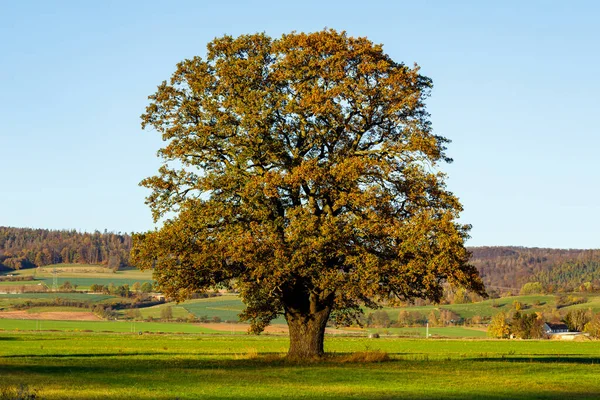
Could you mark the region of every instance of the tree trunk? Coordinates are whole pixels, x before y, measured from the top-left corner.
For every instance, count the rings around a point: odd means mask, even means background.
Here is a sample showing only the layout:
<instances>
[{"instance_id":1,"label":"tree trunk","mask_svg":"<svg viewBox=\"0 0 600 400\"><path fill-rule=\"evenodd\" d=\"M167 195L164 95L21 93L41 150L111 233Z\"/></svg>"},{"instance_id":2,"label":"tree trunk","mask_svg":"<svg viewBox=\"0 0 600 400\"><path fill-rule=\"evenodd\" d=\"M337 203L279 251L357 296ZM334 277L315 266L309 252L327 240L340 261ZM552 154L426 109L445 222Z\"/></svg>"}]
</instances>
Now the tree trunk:
<instances>
[{"instance_id":1,"label":"tree trunk","mask_svg":"<svg viewBox=\"0 0 600 400\"><path fill-rule=\"evenodd\" d=\"M288 323L290 342L288 357L294 359L308 359L320 357L324 355L324 335L327 322L332 308L328 306L316 311L312 311L286 310L285 316Z\"/></svg>"}]
</instances>

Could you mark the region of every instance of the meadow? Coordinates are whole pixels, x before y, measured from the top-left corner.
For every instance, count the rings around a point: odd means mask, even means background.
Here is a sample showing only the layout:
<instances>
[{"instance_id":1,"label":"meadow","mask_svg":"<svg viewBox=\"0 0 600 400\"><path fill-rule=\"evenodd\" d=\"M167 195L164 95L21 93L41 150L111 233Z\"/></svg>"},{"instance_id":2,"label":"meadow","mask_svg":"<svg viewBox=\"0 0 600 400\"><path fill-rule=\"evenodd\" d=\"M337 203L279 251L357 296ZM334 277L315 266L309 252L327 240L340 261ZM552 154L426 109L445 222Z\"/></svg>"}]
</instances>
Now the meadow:
<instances>
[{"instance_id":1,"label":"meadow","mask_svg":"<svg viewBox=\"0 0 600 400\"><path fill-rule=\"evenodd\" d=\"M245 325L235 324L244 306L238 296L231 294L138 308L140 321L127 320L130 299L114 295L78 292L64 293L0 294L0 311L20 310L32 319L0 319L0 400L8 398L19 390L37 395L37 399L195 399L199 398L228 399L322 398L392 399L595 399L600 398L600 347L597 342L525 341L485 340L485 329L462 326L429 327L401 327L354 329L327 336L325 345L328 356L322 360L300 363L284 359L289 344L286 334L245 335ZM101 266L77 265L56 265L36 270L17 271L20 275L33 274L36 283L52 281L51 269L59 270L60 279L67 280L85 290L86 285L151 281L150 273L131 270L112 272ZM526 313L556 307L556 295L530 295L509 297L468 304L409 306L405 310L427 315L433 310L450 309L465 318L490 316L513 308L515 300L522 304ZM78 313L90 313L93 304L112 305L122 303L110 319L97 321L41 319L38 315L61 312L70 313L75 320ZM173 318L184 321L193 316L203 320L229 322L218 324L151 321L161 318L169 306ZM600 296L587 295L587 302L566 307L561 310L582 308L600 311ZM393 321L401 309L383 307ZM89 308L76 307L56 299L72 300ZM380 339L367 339L367 333L380 333ZM282 317L274 324L285 324Z\"/></svg>"},{"instance_id":2,"label":"meadow","mask_svg":"<svg viewBox=\"0 0 600 400\"><path fill-rule=\"evenodd\" d=\"M78 290L88 290L92 284L97 284L106 286L112 283L117 286L126 284L131 286L136 282L142 284L146 282L152 282L152 271L142 271L132 268L128 268L116 271L107 268L99 265L77 264L54 264L38 268L23 269L9 272L14 276L32 276L34 280L21 282L1 282L3 286L13 286L18 287L26 285L42 283L51 288L53 284L54 276L53 272L56 270L56 279L59 286L68 281L73 285L77 285ZM4 275L9 274L6 271Z\"/></svg>"},{"instance_id":3,"label":"meadow","mask_svg":"<svg viewBox=\"0 0 600 400\"><path fill-rule=\"evenodd\" d=\"M20 282L0 282L0 292L7 287L18 287L42 284L52 288L53 271L58 271L57 280L59 286L67 281L76 286L78 291L86 291L93 283L107 286L111 283L117 286L127 284L131 287L136 281L141 284L152 281L152 272L129 268L117 271L113 271L101 265L73 264L57 264L38 268L11 271L10 274L17 276L32 276L35 280ZM527 295L506 297L485 300L477 303L416 306L407 306L400 309L426 316L433 311L439 314L442 309L453 311L462 318L467 319L477 316L488 318L502 311L510 311L516 302L523 304L523 312L549 312L556 307L556 295ZM162 307L172 307L173 318L185 319L191 315L205 320L238 321L238 315L245 307L236 295L223 295L223 296L191 300L179 304L171 303L154 307L139 309L143 318L160 318ZM78 300L96 304L97 300L91 300L93 295L73 293L40 293L42 294L4 295L0 294L0 309L9 307L24 301L34 302L49 298L76 298L79 294ZM587 297L587 302L561 308L562 313L577 309L590 309L595 313L600 312L600 297L596 294L584 294L580 293L576 296ZM400 308L383 307L392 321L397 320ZM125 303L129 300L113 296L99 302L105 304L120 301ZM285 323L282 317L273 322L279 324ZM365 310L366 315L374 310ZM125 312L121 310L120 317L124 316ZM2 274L7 275L9 271Z\"/></svg>"},{"instance_id":4,"label":"meadow","mask_svg":"<svg viewBox=\"0 0 600 400\"><path fill-rule=\"evenodd\" d=\"M6 319L0 319L0 334L4 331L53 331L76 332L93 332L116 333L132 332L137 333L141 332L152 333L220 333L217 330L187 323L123 321L80 321L46 320Z\"/></svg>"},{"instance_id":5,"label":"meadow","mask_svg":"<svg viewBox=\"0 0 600 400\"><path fill-rule=\"evenodd\" d=\"M285 336L238 336L66 333L17 333L2 332L0 336L0 389L10 390L24 384L41 399L198 399L272 399L279 398L302 399L315 398L334 399L452 399L467 398L490 399L597 399L600 394L600 346L595 342L405 339L375 339L327 336L325 344L328 355L324 360L301 363L287 361L284 357L289 342ZM377 362L364 362L370 353L380 360L382 352L386 352L390 360Z\"/></svg>"}]
</instances>

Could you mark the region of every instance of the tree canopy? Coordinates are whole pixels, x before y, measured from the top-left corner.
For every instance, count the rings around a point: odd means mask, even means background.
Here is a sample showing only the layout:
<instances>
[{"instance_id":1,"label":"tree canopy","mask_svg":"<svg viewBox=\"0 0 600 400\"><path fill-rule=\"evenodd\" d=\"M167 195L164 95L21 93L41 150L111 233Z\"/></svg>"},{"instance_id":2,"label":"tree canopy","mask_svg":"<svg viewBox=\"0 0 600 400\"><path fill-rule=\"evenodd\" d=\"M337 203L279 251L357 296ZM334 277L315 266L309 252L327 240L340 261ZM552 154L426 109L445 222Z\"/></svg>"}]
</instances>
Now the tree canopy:
<instances>
[{"instance_id":1,"label":"tree canopy","mask_svg":"<svg viewBox=\"0 0 600 400\"><path fill-rule=\"evenodd\" d=\"M445 154L447 139L433 133L424 102L433 86L430 79L420 74L418 66L410 67L392 60L378 44L331 30L312 33L293 33L274 39L264 34L220 37L208 43L206 59L196 57L180 62L170 80L159 85L142 117L142 128L154 128L166 143L159 153L165 162L158 174L140 183L153 190L147 199L155 220L165 219L160 229L135 236L131 259L142 268L155 268L155 279L167 295L183 301L191 292L234 283L247 307L242 315L258 333L277 315L285 315L290 331L290 355L302 358L323 354L323 334L330 314L338 323L354 316L362 306L376 307L378 303L417 298L440 300L445 282L483 294L484 288L476 269L468 264L469 252L463 247L470 227L456 222L462 208L457 198L446 189L439 163L451 161Z\"/></svg>"}]
</instances>

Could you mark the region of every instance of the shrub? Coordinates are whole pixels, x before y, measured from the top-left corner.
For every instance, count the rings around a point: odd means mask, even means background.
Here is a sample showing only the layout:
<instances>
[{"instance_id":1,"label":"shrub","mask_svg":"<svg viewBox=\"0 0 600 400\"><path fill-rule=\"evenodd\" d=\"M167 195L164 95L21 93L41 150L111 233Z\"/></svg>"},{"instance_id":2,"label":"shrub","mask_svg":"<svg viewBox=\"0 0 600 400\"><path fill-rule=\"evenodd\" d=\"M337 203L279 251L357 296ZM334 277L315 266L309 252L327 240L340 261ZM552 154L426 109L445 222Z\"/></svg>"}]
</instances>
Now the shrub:
<instances>
[{"instance_id":1,"label":"shrub","mask_svg":"<svg viewBox=\"0 0 600 400\"><path fill-rule=\"evenodd\" d=\"M543 285L539 282L530 282L523 285L520 291L520 295L540 294L544 293Z\"/></svg>"},{"instance_id":2,"label":"shrub","mask_svg":"<svg viewBox=\"0 0 600 400\"><path fill-rule=\"evenodd\" d=\"M390 318L387 312L380 310L368 315L367 322L368 326L373 327L379 327L388 328L391 323Z\"/></svg>"},{"instance_id":3,"label":"shrub","mask_svg":"<svg viewBox=\"0 0 600 400\"><path fill-rule=\"evenodd\" d=\"M140 289L142 293L148 293L152 292L152 284L148 282L146 282L141 285Z\"/></svg>"},{"instance_id":4,"label":"shrub","mask_svg":"<svg viewBox=\"0 0 600 400\"><path fill-rule=\"evenodd\" d=\"M142 315L139 309L135 308L133 309L131 309L127 310L125 314L128 319L133 319L137 320L142 319Z\"/></svg>"},{"instance_id":5,"label":"shrub","mask_svg":"<svg viewBox=\"0 0 600 400\"><path fill-rule=\"evenodd\" d=\"M585 297L580 297L572 295L561 295L556 297L556 307L560 309L569 306L579 304L583 304L587 302L589 300Z\"/></svg>"},{"instance_id":6,"label":"shrub","mask_svg":"<svg viewBox=\"0 0 600 400\"><path fill-rule=\"evenodd\" d=\"M173 318L172 306L167 306L162 308L161 309L161 319L165 320L169 320Z\"/></svg>"},{"instance_id":7,"label":"shrub","mask_svg":"<svg viewBox=\"0 0 600 400\"><path fill-rule=\"evenodd\" d=\"M356 352L349 355L341 358L340 362L351 363L368 363L383 362L391 360L388 353L378 350L373 351L368 351Z\"/></svg>"}]
</instances>

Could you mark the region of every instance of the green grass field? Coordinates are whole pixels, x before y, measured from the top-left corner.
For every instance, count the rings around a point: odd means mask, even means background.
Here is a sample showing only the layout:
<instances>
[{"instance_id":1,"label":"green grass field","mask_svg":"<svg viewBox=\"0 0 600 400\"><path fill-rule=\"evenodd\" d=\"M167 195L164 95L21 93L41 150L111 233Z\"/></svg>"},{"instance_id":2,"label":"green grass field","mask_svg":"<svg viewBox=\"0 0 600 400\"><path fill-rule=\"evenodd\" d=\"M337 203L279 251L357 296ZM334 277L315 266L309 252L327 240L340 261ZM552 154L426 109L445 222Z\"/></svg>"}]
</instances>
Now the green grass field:
<instances>
[{"instance_id":1,"label":"green grass field","mask_svg":"<svg viewBox=\"0 0 600 400\"><path fill-rule=\"evenodd\" d=\"M130 268L114 272L100 265L66 264L57 264L43 267L14 271L5 271L3 275L11 274L19 276L34 276L35 281L15 282L0 282L0 289L12 286L18 288L24 285L34 285L41 282L51 288L53 279L52 271L59 271L57 281L60 286L67 281L77 286L78 290L88 290L93 283L105 285L112 283L117 286L127 284L131 286L136 282L143 283L152 281L152 271L140 271ZM478 303L468 304L436 305L403 307L404 310L416 312L426 316L433 310L447 309L455 312L463 318L471 318L476 315L483 317L490 317L502 311L511 311L514 302L518 301L526 306L523 312L549 311L556 306L556 295L528 295L486 300ZM184 317L189 313L199 317L218 317L224 321L238 321L238 315L245 305L235 296L228 295L214 298L191 300L181 304L172 306L176 317ZM574 309L590 309L594 312L600 312L600 295L583 294L590 300L586 303L562 308L564 312ZM392 320L396 320L401 309L397 308L383 307ZM142 311L143 317L156 317L160 316L160 309ZM274 323L284 323L284 319L280 318ZM367 314L374 310L364 310ZM2 307L2 300L0 296L0 307Z\"/></svg>"},{"instance_id":2,"label":"green grass field","mask_svg":"<svg viewBox=\"0 0 600 400\"><path fill-rule=\"evenodd\" d=\"M487 335L485 331L457 326L455 327L430 327L428 331L431 337L460 338L485 338ZM387 335L409 337L415 337L426 338L427 329L424 327L414 327L396 328L390 327L392 328L368 328L368 332L378 333L381 335Z\"/></svg>"},{"instance_id":3,"label":"green grass field","mask_svg":"<svg viewBox=\"0 0 600 400\"><path fill-rule=\"evenodd\" d=\"M220 296L203 299L190 300L180 304L181 306L190 313L198 317L205 316L210 319L217 315L222 321L238 321L239 319L238 314L241 313L244 308L244 304L237 295L224 295ZM286 323L284 317L279 317L271 323L278 324Z\"/></svg>"},{"instance_id":4,"label":"green grass field","mask_svg":"<svg viewBox=\"0 0 600 400\"><path fill-rule=\"evenodd\" d=\"M172 311L173 318L187 318L190 314L184 307L175 303L166 303L150 307L144 308L139 309L141 314L144 319L151 317L157 319L161 318L162 310L167 307L171 307ZM120 313L123 317L127 314L127 310L121 310Z\"/></svg>"},{"instance_id":5,"label":"green grass field","mask_svg":"<svg viewBox=\"0 0 600 400\"><path fill-rule=\"evenodd\" d=\"M14 271L6 271L1 275L6 275L11 274L17 276L32 276L36 279L34 281L14 282L0 282L1 285L8 286L21 286L24 284L32 284L43 283L49 287L52 287L53 281L53 271L57 269L57 283L59 286L68 281L73 285L77 285L79 290L88 290L92 284L108 285L112 283L117 286L126 284L131 286L136 282L142 284L146 282L152 282L152 271L142 271L131 268L120 270L115 272L103 266L97 265L75 264L56 264L46 266L39 268L33 268Z\"/></svg>"},{"instance_id":6,"label":"green grass field","mask_svg":"<svg viewBox=\"0 0 600 400\"><path fill-rule=\"evenodd\" d=\"M132 332L136 333L140 332L161 333L220 333L216 330L202 327L193 324L183 323L140 322L120 321L65 321L43 320L1 319L0 320L0 331L59 331L76 332L80 331L121 333Z\"/></svg>"},{"instance_id":7,"label":"green grass field","mask_svg":"<svg viewBox=\"0 0 600 400\"><path fill-rule=\"evenodd\" d=\"M10 310L17 306L23 306L24 304L28 304L32 307L36 307L36 304L52 302L56 301L58 299L63 299L86 303L91 307L95 304L110 304L119 301L123 302L123 299L115 296L99 294L73 293L27 293L23 294L0 294L0 311L6 310Z\"/></svg>"},{"instance_id":8,"label":"green grass field","mask_svg":"<svg viewBox=\"0 0 600 400\"><path fill-rule=\"evenodd\" d=\"M398 319L398 314L401 309L411 312L417 312L424 315L428 315L433 310L447 309L452 311L464 318L471 318L476 315L483 317L490 317L502 311L508 312L513 308L513 304L516 300L527 307L522 311L527 313L539 311L548 311L556 306L556 295L528 295L526 296L515 296L496 299L485 300L477 303L461 304L436 305L420 306L410 306L399 308L384 307L383 310L387 312L392 320ZM595 313L600 312L600 296L596 294L592 295L586 295L588 302L574 305L560 309L565 312L576 309L590 309Z\"/></svg>"},{"instance_id":9,"label":"green grass field","mask_svg":"<svg viewBox=\"0 0 600 400\"><path fill-rule=\"evenodd\" d=\"M326 337L326 349L331 355L323 361L303 363L286 362L283 356L288 346L287 338L279 336L150 335L75 333L38 333L26 334L0 333L0 388L13 388L25 383L42 399L252 399L347 399L597 399L600 392L600 347L597 342L517 341L378 339ZM386 351L392 360L376 363L351 362L348 352Z\"/></svg>"}]
</instances>

